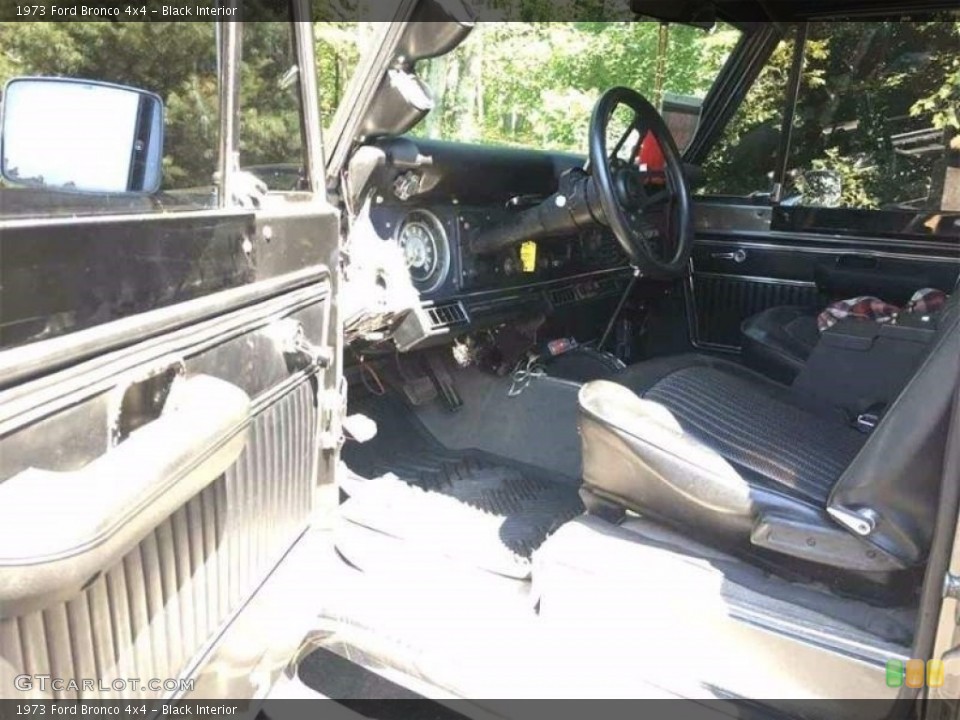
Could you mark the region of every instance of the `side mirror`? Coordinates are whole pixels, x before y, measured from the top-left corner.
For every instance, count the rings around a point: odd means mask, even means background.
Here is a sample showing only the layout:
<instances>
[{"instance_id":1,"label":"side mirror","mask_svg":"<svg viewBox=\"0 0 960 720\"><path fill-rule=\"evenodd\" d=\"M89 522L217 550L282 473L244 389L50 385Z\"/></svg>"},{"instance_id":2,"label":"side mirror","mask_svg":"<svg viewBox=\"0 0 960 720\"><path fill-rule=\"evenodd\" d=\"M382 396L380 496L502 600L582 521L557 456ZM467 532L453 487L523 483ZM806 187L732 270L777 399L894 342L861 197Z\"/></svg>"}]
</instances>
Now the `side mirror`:
<instances>
[{"instance_id":1,"label":"side mirror","mask_svg":"<svg viewBox=\"0 0 960 720\"><path fill-rule=\"evenodd\" d=\"M57 78L15 78L7 83L2 96L2 120L0 124L0 176L13 186L81 192L150 194L160 189L163 149L163 102L157 95L133 88L92 81Z\"/></svg>"}]
</instances>

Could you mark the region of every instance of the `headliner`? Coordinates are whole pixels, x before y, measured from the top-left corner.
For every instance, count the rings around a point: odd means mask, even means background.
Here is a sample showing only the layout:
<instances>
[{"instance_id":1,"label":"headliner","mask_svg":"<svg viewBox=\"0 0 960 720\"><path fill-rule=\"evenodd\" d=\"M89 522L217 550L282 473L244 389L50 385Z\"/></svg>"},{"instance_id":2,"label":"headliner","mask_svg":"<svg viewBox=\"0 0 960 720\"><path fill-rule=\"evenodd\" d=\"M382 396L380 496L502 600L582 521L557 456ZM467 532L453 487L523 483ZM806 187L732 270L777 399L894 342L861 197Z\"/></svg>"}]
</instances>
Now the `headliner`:
<instances>
[{"instance_id":1,"label":"headliner","mask_svg":"<svg viewBox=\"0 0 960 720\"><path fill-rule=\"evenodd\" d=\"M920 15L931 12L950 11L957 14L960 20L956 0L712 0L719 16L732 21L769 21L786 22L825 18L849 18L891 15Z\"/></svg>"}]
</instances>

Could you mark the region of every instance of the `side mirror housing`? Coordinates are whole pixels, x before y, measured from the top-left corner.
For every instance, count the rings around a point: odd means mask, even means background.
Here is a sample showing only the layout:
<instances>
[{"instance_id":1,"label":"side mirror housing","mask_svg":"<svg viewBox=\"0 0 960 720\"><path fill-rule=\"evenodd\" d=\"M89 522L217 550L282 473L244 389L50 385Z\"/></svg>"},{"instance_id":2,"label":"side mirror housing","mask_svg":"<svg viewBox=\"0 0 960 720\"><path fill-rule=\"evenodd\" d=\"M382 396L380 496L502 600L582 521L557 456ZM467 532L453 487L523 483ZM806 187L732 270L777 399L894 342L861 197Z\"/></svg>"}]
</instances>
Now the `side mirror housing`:
<instances>
[{"instance_id":1,"label":"side mirror housing","mask_svg":"<svg viewBox=\"0 0 960 720\"><path fill-rule=\"evenodd\" d=\"M99 82L61 78L29 78L11 79L4 88L0 126L0 176L11 186L73 192L150 194L159 190L162 170L164 118L162 101L159 96L139 89Z\"/></svg>"}]
</instances>

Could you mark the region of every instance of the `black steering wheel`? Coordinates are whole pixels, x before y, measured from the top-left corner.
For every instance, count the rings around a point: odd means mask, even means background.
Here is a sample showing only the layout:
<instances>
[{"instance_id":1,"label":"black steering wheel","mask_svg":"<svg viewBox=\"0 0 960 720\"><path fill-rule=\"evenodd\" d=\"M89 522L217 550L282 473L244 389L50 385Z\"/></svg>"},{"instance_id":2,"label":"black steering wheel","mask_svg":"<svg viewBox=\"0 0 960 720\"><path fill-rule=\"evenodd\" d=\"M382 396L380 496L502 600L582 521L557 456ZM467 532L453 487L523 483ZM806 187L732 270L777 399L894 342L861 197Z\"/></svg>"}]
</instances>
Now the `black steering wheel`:
<instances>
[{"instance_id":1,"label":"black steering wheel","mask_svg":"<svg viewBox=\"0 0 960 720\"><path fill-rule=\"evenodd\" d=\"M591 119L589 149L590 168L605 220L627 254L632 265L646 275L673 277L686 273L693 242L693 229L689 187L683 169L682 159L670 132L656 109L638 93L626 87L614 87L604 93L595 106ZM649 133L658 144L665 162L664 169L651 170L639 165L637 150ZM633 111L633 119L614 148L608 148L607 137L611 119L620 104ZM630 159L620 159L619 154L629 138L638 138Z\"/></svg>"}]
</instances>

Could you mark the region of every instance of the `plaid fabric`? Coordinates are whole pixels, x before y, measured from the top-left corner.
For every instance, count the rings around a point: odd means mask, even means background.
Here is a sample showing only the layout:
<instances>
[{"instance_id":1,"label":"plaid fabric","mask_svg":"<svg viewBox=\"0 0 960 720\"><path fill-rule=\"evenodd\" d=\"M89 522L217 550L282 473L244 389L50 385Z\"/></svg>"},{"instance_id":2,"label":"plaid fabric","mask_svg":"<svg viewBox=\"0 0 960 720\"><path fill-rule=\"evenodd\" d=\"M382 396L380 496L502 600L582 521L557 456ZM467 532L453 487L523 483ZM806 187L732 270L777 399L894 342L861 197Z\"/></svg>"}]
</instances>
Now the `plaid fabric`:
<instances>
[{"instance_id":1,"label":"plaid fabric","mask_svg":"<svg viewBox=\"0 0 960 720\"><path fill-rule=\"evenodd\" d=\"M890 322L902 313L920 313L927 314L936 312L944 306L949 296L938 289L926 288L916 292L903 309L872 296L862 296L832 303L817 317L818 329L823 332L841 320L848 318L863 320L869 320L880 323Z\"/></svg>"},{"instance_id":2,"label":"plaid fabric","mask_svg":"<svg viewBox=\"0 0 960 720\"><path fill-rule=\"evenodd\" d=\"M935 313L942 309L949 298L947 294L939 290L929 288L925 288L916 292L911 298L904 310L906 312L925 314Z\"/></svg>"}]
</instances>

